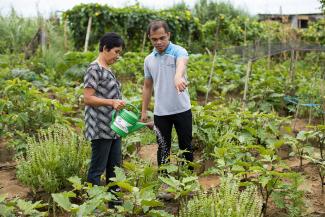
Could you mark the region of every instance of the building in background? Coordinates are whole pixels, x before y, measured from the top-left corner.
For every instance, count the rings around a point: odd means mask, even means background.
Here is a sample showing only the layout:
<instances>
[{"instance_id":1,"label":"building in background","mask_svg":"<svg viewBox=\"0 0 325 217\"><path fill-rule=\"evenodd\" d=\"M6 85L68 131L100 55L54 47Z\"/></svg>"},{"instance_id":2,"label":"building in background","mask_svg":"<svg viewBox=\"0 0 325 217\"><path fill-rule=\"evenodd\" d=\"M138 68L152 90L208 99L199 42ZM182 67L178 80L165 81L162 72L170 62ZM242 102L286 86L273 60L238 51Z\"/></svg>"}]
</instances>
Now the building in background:
<instances>
[{"instance_id":1,"label":"building in background","mask_svg":"<svg viewBox=\"0 0 325 217\"><path fill-rule=\"evenodd\" d=\"M276 21L284 24L291 25L292 28L308 28L309 24L325 17L323 13L312 13L308 14L258 14L258 17L259 21Z\"/></svg>"}]
</instances>

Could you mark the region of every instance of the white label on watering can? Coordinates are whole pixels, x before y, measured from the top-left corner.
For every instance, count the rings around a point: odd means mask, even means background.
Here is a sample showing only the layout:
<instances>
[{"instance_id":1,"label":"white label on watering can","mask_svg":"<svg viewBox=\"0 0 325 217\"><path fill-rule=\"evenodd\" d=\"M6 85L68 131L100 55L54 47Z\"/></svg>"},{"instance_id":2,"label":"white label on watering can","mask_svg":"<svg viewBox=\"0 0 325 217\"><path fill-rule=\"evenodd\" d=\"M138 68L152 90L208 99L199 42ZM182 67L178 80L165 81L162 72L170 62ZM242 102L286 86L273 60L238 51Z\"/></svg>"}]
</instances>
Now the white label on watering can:
<instances>
[{"instance_id":1,"label":"white label on watering can","mask_svg":"<svg viewBox=\"0 0 325 217\"><path fill-rule=\"evenodd\" d=\"M114 123L115 123L116 127L117 127L126 133L128 133L129 132L127 127L131 126L130 124L119 116L117 116Z\"/></svg>"}]
</instances>

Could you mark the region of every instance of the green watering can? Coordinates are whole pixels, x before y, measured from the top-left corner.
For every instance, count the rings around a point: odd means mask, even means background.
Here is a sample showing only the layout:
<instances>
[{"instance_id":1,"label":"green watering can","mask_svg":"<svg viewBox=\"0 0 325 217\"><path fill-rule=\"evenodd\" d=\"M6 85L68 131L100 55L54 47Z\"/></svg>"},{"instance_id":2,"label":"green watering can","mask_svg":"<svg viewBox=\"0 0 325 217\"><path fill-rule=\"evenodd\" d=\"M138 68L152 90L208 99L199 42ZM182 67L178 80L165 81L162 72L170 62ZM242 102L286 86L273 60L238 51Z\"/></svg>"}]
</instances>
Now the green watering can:
<instances>
[{"instance_id":1,"label":"green watering can","mask_svg":"<svg viewBox=\"0 0 325 217\"><path fill-rule=\"evenodd\" d=\"M121 111L116 112L116 110L113 110L112 119L112 121L110 125L111 129L115 132L121 137L123 137L146 126L146 124L142 122L139 122L140 117L139 116L139 112L136 107L130 104L125 105L129 106L134 109L136 113L133 112L125 109L119 110ZM117 116L115 118L115 116L117 112Z\"/></svg>"}]
</instances>

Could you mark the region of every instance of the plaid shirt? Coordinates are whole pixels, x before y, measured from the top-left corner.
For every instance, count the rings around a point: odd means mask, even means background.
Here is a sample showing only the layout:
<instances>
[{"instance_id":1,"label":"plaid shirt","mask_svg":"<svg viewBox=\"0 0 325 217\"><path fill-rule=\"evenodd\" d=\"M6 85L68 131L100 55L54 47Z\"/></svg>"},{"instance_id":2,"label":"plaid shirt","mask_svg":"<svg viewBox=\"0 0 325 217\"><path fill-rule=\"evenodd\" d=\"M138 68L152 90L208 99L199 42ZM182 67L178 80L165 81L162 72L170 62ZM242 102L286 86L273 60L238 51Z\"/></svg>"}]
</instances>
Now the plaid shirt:
<instances>
[{"instance_id":1,"label":"plaid shirt","mask_svg":"<svg viewBox=\"0 0 325 217\"><path fill-rule=\"evenodd\" d=\"M100 98L111 99L121 99L121 86L112 71L101 66L95 61L89 65L84 77L84 88L93 88L95 91L95 96ZM85 136L88 140L103 139L116 139L118 138L116 134L110 127L112 116L113 107L109 106L93 106L85 105Z\"/></svg>"}]
</instances>

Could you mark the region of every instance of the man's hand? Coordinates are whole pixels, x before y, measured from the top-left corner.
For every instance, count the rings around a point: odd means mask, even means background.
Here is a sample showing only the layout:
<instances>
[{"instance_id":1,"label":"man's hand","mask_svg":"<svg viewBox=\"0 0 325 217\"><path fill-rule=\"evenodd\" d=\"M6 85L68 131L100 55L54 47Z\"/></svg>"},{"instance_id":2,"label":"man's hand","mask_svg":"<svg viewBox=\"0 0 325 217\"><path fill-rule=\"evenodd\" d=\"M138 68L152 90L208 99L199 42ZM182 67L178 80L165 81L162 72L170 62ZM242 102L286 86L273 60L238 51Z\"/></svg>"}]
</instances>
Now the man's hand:
<instances>
[{"instance_id":1,"label":"man's hand","mask_svg":"<svg viewBox=\"0 0 325 217\"><path fill-rule=\"evenodd\" d=\"M141 113L141 117L140 121L143 122L147 122L148 118L147 113L147 111Z\"/></svg>"},{"instance_id":2,"label":"man's hand","mask_svg":"<svg viewBox=\"0 0 325 217\"><path fill-rule=\"evenodd\" d=\"M181 76L176 75L174 79L175 86L178 92L178 93L182 92L186 89L187 85L185 79Z\"/></svg>"},{"instance_id":3,"label":"man's hand","mask_svg":"<svg viewBox=\"0 0 325 217\"><path fill-rule=\"evenodd\" d=\"M122 100L117 99L115 100L114 100L113 104L113 108L116 110L120 110L125 106L126 102Z\"/></svg>"},{"instance_id":4,"label":"man's hand","mask_svg":"<svg viewBox=\"0 0 325 217\"><path fill-rule=\"evenodd\" d=\"M150 121L146 123L146 126L150 129L152 130L154 127L154 121Z\"/></svg>"}]
</instances>

